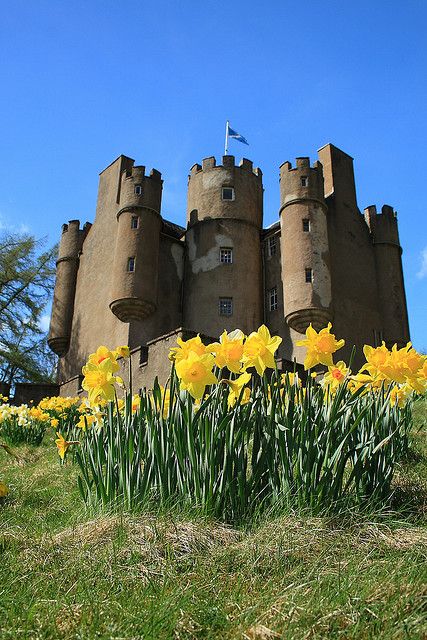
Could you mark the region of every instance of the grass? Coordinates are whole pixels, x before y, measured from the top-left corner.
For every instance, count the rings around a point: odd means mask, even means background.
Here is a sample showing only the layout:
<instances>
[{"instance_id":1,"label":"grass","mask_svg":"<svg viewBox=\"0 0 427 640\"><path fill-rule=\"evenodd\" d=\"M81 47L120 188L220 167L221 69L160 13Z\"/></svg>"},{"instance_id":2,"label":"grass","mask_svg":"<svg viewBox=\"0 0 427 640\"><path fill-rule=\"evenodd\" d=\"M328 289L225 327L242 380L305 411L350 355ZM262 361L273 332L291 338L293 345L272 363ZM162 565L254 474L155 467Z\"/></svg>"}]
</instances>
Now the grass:
<instances>
[{"instance_id":1,"label":"grass","mask_svg":"<svg viewBox=\"0 0 427 640\"><path fill-rule=\"evenodd\" d=\"M9 639L170 639L241 639L247 640L340 638L427 639L427 401L419 401L413 411L420 431L415 435L408 458L398 467L391 502L382 512L322 518L299 514L271 515L239 530L184 512L124 514L85 511L76 486L76 468L71 465L59 467L51 433L41 448L19 448L20 462L0 451L0 479L10 486L10 497L0 505L0 639Z\"/></svg>"}]
</instances>

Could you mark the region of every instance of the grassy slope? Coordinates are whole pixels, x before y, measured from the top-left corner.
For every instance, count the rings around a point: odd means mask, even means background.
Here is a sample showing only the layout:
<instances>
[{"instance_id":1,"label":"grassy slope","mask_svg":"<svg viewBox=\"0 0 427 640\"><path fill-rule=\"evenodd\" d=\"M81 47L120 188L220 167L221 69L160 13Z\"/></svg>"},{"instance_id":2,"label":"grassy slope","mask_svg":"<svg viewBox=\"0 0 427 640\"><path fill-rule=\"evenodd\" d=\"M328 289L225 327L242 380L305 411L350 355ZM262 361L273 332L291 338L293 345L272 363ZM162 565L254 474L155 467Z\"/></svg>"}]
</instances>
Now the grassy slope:
<instances>
[{"instance_id":1,"label":"grassy slope","mask_svg":"<svg viewBox=\"0 0 427 640\"><path fill-rule=\"evenodd\" d=\"M12 496L0 506L0 639L79 638L177 638L234 638L266 640L273 638L427 638L427 480L426 403L419 402L415 410L418 424L425 423L415 442L409 460L399 468L396 480L396 494L389 513L334 519L300 517L288 515L259 523L250 530L239 530L181 515L109 515L85 512L76 489L75 470L72 466L60 467L51 441L39 449L19 451L27 461L20 465L0 451L0 478L9 484Z\"/></svg>"}]
</instances>

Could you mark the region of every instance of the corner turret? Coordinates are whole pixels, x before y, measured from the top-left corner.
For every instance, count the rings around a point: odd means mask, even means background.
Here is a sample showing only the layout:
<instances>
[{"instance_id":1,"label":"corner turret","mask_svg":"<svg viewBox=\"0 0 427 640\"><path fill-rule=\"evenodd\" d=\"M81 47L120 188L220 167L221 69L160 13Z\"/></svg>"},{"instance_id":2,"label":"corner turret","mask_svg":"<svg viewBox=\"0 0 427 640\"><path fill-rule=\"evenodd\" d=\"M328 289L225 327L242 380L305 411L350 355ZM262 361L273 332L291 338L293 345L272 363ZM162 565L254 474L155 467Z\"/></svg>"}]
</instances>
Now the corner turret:
<instances>
[{"instance_id":1,"label":"corner turret","mask_svg":"<svg viewBox=\"0 0 427 640\"><path fill-rule=\"evenodd\" d=\"M281 204L280 210L281 234L282 274L284 301L284 313L287 324L298 332L303 333L311 323L316 330L322 328L332 319L331 306L331 283L327 221L327 209L324 197L323 172L321 162L315 162L312 168L308 157L296 158L296 167L292 168L291 162L284 162L280 168L280 182Z\"/></svg>"},{"instance_id":2,"label":"corner turret","mask_svg":"<svg viewBox=\"0 0 427 640\"><path fill-rule=\"evenodd\" d=\"M57 355L62 356L67 353L70 341L73 316L76 285L79 262L79 256L82 250L84 240L91 227L91 223L86 223L81 230L79 220L72 220L63 225L56 267L56 279L48 339L48 345Z\"/></svg>"},{"instance_id":3,"label":"corner turret","mask_svg":"<svg viewBox=\"0 0 427 640\"><path fill-rule=\"evenodd\" d=\"M111 311L123 322L143 319L153 314L157 306L157 291L160 233L162 226L161 210L162 182L160 171L153 169L149 175L145 175L145 167L137 166L124 171L121 178L119 209L117 213L117 231L113 267L113 281L110 306Z\"/></svg>"},{"instance_id":4,"label":"corner turret","mask_svg":"<svg viewBox=\"0 0 427 640\"><path fill-rule=\"evenodd\" d=\"M371 205L364 210L365 220L370 231L374 249L379 297L383 327L382 337L389 348L395 343L402 348L409 340L409 327L401 257L402 251L399 239L397 215L392 206L388 205L382 205L381 213L377 213L376 205Z\"/></svg>"}]
</instances>

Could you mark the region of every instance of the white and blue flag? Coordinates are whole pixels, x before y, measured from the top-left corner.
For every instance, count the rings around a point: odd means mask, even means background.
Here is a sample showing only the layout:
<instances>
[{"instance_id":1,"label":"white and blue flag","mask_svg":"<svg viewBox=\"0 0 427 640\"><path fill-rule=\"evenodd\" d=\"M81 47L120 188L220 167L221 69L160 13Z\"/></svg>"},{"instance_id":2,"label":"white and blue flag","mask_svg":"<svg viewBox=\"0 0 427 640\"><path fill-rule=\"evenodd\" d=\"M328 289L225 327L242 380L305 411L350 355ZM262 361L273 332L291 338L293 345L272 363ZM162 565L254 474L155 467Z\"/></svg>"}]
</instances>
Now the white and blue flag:
<instances>
[{"instance_id":1,"label":"white and blue flag","mask_svg":"<svg viewBox=\"0 0 427 640\"><path fill-rule=\"evenodd\" d=\"M233 129L228 125L228 135L230 138L234 138L234 139L247 145L249 144L246 139L245 137L244 137Z\"/></svg>"},{"instance_id":2,"label":"white and blue flag","mask_svg":"<svg viewBox=\"0 0 427 640\"><path fill-rule=\"evenodd\" d=\"M249 145L245 137L238 133L238 132L231 128L229 123L227 120L226 125L225 147L225 155L229 154L228 153L228 142L229 138L232 138L244 144Z\"/></svg>"}]
</instances>

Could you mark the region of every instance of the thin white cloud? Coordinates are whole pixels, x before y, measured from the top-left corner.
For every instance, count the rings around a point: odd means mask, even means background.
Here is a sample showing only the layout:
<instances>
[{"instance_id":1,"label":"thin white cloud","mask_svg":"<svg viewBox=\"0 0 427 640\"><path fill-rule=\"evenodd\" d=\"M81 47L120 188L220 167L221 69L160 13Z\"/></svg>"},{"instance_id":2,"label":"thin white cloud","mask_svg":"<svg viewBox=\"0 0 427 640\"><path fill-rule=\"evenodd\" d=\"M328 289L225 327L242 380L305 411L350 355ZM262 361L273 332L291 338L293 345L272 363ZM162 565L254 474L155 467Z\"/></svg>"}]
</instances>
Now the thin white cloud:
<instances>
[{"instance_id":1,"label":"thin white cloud","mask_svg":"<svg viewBox=\"0 0 427 640\"><path fill-rule=\"evenodd\" d=\"M39 322L39 326L42 331L47 332L49 328L50 320L50 315L44 314L46 315L42 315Z\"/></svg>"},{"instance_id":2,"label":"thin white cloud","mask_svg":"<svg viewBox=\"0 0 427 640\"><path fill-rule=\"evenodd\" d=\"M417 274L417 277L420 279L427 277L427 245L421 252L421 265L420 269Z\"/></svg>"}]
</instances>

